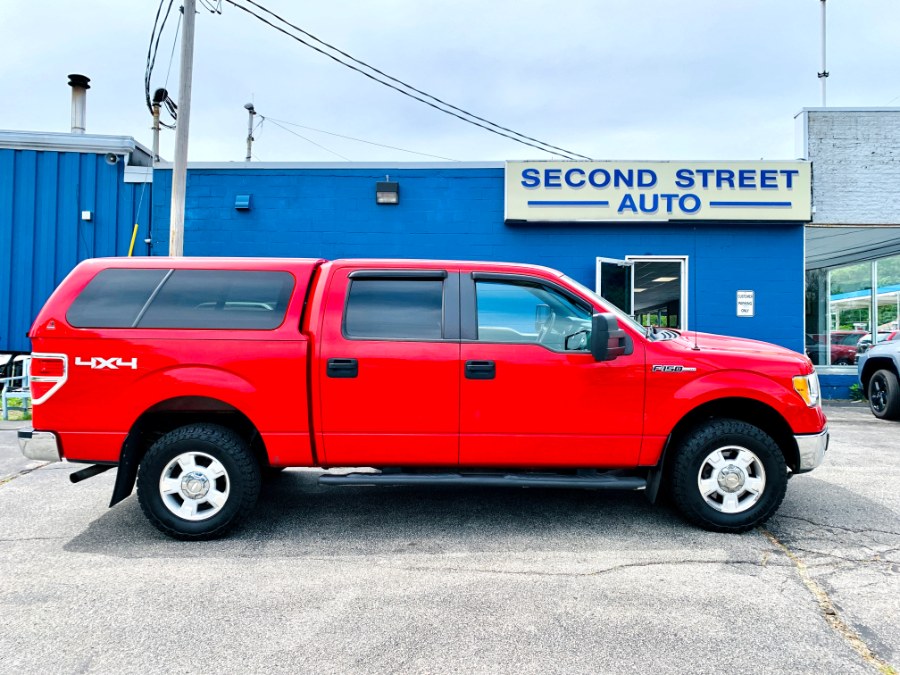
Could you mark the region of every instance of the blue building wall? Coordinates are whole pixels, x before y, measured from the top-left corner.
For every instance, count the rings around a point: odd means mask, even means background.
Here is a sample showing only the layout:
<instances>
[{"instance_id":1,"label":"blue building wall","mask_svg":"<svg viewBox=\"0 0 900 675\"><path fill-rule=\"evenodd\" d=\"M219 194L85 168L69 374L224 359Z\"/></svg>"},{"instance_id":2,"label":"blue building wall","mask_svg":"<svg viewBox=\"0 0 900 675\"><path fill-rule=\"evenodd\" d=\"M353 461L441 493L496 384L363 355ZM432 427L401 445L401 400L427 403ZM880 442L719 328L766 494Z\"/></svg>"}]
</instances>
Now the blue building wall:
<instances>
[{"instance_id":1,"label":"blue building wall","mask_svg":"<svg viewBox=\"0 0 900 675\"><path fill-rule=\"evenodd\" d=\"M211 256L392 257L499 260L535 263L557 268L593 288L596 256L619 258L629 255L684 255L689 257L689 320L691 328L770 341L800 352L803 348L804 261L802 224L705 224L504 224L503 168L328 169L198 168L188 170L184 254ZM153 254L167 255L171 169L154 170ZM401 184L399 206L375 205L375 184L387 175ZM755 318L736 318L736 290L755 290ZM251 195L250 211L235 210L235 196Z\"/></svg>"},{"instance_id":2,"label":"blue building wall","mask_svg":"<svg viewBox=\"0 0 900 675\"><path fill-rule=\"evenodd\" d=\"M857 375L849 374L834 374L832 373L824 374L819 373L819 377L821 390L823 399L851 399L851 388L854 384L858 384L858 379Z\"/></svg>"},{"instance_id":3,"label":"blue building wall","mask_svg":"<svg viewBox=\"0 0 900 675\"><path fill-rule=\"evenodd\" d=\"M54 289L79 261L92 257L127 255L134 223L140 222L143 228L138 240L148 236L151 196L150 183L124 183L124 161L120 158L114 166L106 162L105 154L0 148L0 351L29 351L32 345L25 335L37 313ZM83 209L93 211L92 221L81 221ZM135 249L146 252L146 246Z\"/></svg>"}]
</instances>

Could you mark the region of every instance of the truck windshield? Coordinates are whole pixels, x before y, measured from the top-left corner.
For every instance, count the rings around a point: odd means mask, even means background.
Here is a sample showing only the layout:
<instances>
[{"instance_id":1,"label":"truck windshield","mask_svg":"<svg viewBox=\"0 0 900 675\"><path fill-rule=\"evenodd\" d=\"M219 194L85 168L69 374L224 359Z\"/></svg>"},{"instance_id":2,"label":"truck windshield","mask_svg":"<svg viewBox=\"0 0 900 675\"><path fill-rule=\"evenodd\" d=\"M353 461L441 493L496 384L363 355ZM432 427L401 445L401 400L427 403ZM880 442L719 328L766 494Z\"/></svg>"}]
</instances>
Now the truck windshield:
<instances>
[{"instance_id":1,"label":"truck windshield","mask_svg":"<svg viewBox=\"0 0 900 675\"><path fill-rule=\"evenodd\" d=\"M622 322L626 323L646 337L650 336L650 329L643 326L627 314L617 307L613 305L579 282L563 274L561 278L577 289L588 298L596 302L614 314Z\"/></svg>"}]
</instances>

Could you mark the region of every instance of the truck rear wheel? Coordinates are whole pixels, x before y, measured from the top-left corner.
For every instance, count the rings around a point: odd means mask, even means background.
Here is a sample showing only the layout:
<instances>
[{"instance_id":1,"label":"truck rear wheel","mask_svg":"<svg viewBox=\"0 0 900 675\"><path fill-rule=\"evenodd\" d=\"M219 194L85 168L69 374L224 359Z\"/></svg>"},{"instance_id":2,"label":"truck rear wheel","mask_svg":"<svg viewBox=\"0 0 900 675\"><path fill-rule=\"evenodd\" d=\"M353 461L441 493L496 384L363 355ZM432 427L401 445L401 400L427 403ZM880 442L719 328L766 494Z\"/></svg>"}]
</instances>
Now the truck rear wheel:
<instances>
[{"instance_id":1,"label":"truck rear wheel","mask_svg":"<svg viewBox=\"0 0 900 675\"><path fill-rule=\"evenodd\" d=\"M184 426L167 433L154 443L141 461L137 482L139 502L144 513L153 525L168 536L188 540L214 539L226 533L253 509L260 491L260 469L246 443L234 431L217 425L201 423Z\"/></svg>"},{"instance_id":2,"label":"truck rear wheel","mask_svg":"<svg viewBox=\"0 0 900 675\"><path fill-rule=\"evenodd\" d=\"M764 522L778 509L785 495L787 482L787 470L783 454L773 439L760 429L746 422L729 419L720 419L707 422L693 429L682 441L677 449L672 470L672 493L675 504L686 519L710 531L737 533L747 531Z\"/></svg>"},{"instance_id":3,"label":"truck rear wheel","mask_svg":"<svg viewBox=\"0 0 900 675\"><path fill-rule=\"evenodd\" d=\"M900 419L900 385L896 374L889 370L883 369L877 371L871 376L868 387L867 396L872 414L881 419L895 420Z\"/></svg>"}]
</instances>

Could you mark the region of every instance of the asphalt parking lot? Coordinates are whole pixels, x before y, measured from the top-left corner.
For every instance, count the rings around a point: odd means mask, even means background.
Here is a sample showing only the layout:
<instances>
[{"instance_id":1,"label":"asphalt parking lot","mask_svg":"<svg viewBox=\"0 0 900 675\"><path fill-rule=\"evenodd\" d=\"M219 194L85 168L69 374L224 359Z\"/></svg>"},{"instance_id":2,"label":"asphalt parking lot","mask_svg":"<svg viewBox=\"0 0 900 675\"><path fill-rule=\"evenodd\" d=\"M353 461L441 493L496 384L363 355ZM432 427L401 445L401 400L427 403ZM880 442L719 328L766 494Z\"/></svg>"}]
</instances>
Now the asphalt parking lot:
<instances>
[{"instance_id":1,"label":"asphalt parking lot","mask_svg":"<svg viewBox=\"0 0 900 675\"><path fill-rule=\"evenodd\" d=\"M144 520L134 496L107 510L114 471L73 486L66 477L77 465L30 463L17 454L13 422L0 426L0 672L480 672L487 673L710 672L892 672L900 663L900 425L874 419L865 407L828 406L833 441L823 467L791 480L782 510L765 528L741 536L705 533L684 523L667 507L650 507L640 493L605 494L546 490L318 488L313 471L290 470L268 486L252 519L225 541L186 544L166 539Z\"/></svg>"}]
</instances>

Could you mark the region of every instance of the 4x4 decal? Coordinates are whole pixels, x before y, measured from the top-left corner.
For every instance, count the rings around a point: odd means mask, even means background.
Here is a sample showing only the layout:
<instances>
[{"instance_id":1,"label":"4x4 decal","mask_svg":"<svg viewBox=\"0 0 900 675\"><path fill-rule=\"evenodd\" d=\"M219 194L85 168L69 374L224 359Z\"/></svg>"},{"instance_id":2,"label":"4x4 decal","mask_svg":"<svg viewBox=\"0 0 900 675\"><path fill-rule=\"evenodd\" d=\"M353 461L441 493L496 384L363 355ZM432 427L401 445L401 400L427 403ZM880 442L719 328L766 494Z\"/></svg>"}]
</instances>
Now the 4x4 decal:
<instances>
[{"instance_id":1,"label":"4x4 decal","mask_svg":"<svg viewBox=\"0 0 900 675\"><path fill-rule=\"evenodd\" d=\"M130 368L136 370L138 365L137 358L127 360L117 357L108 358L98 357L91 357L88 361L80 357L75 357L75 366L87 366L93 369L110 369L115 370L121 368Z\"/></svg>"}]
</instances>

